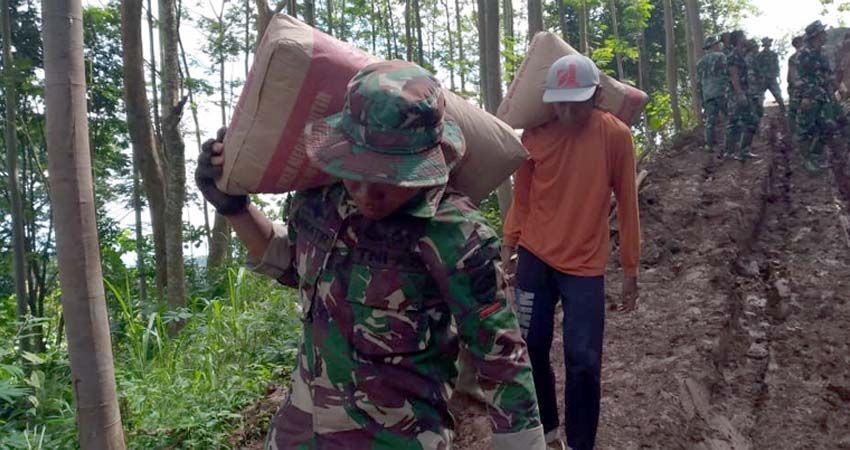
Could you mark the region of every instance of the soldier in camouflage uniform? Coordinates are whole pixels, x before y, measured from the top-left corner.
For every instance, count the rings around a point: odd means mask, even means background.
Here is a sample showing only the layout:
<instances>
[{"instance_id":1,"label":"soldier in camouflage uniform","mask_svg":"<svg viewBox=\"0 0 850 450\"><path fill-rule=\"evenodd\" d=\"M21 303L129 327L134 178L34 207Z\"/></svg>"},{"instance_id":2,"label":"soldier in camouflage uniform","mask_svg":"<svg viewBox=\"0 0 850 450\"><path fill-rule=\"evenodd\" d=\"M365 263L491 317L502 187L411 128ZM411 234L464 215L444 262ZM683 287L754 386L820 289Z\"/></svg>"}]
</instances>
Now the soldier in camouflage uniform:
<instances>
[{"instance_id":1,"label":"soldier in camouflage uniform","mask_svg":"<svg viewBox=\"0 0 850 450\"><path fill-rule=\"evenodd\" d=\"M214 177L220 174L222 143L207 142L195 178L206 198L230 220L249 253L249 266L299 290L305 328L290 393L271 423L266 449L451 449L454 422L448 407L461 346L472 356L493 426L493 449L543 449L545 445L527 351L515 314L507 302L497 236L467 197L446 187L450 168L463 156L464 140L456 122L444 117L445 99L438 81L421 67L397 60L368 65L350 82L344 111L314 124L305 145L312 164L343 181L329 186L295 193L285 226L273 224L243 197L225 195L215 188Z\"/></svg>"},{"instance_id":2,"label":"soldier in camouflage uniform","mask_svg":"<svg viewBox=\"0 0 850 450\"><path fill-rule=\"evenodd\" d=\"M771 93L778 105L783 115L785 114L785 106L778 80L780 74L779 59L777 53L772 50L772 39L766 37L762 39L763 50L758 55L757 59L762 72L765 88Z\"/></svg>"},{"instance_id":3,"label":"soldier in camouflage uniform","mask_svg":"<svg viewBox=\"0 0 850 450\"><path fill-rule=\"evenodd\" d=\"M698 62L697 71L699 80L698 84L705 124L705 142L706 150L712 151L717 143L717 129L720 118L726 115L726 91L729 83L726 57L720 50L720 43L716 37L710 36L705 40L704 49L708 51Z\"/></svg>"},{"instance_id":4,"label":"soldier in camouflage uniform","mask_svg":"<svg viewBox=\"0 0 850 450\"><path fill-rule=\"evenodd\" d=\"M795 36L792 41L792 45L796 50L790 57L788 63L788 70L787 79L789 99L788 118L788 123L792 133L796 132L797 124L797 114L800 102L797 75L797 67L799 60L800 51L803 47L804 41L802 36Z\"/></svg>"},{"instance_id":5,"label":"soldier in camouflage uniform","mask_svg":"<svg viewBox=\"0 0 850 450\"><path fill-rule=\"evenodd\" d=\"M745 60L747 67L747 81L748 85L747 92L752 110L753 116L753 121L751 125L757 130L764 115L764 106L766 83L763 69L760 65L757 40L751 39L746 42L746 48ZM755 133L750 136L750 140L744 144L747 146L751 145L751 140Z\"/></svg>"},{"instance_id":6,"label":"soldier in camouflage uniform","mask_svg":"<svg viewBox=\"0 0 850 450\"><path fill-rule=\"evenodd\" d=\"M800 109L798 117L798 136L804 167L810 171L815 171L821 159L825 142L830 137L832 132L839 130L849 138L847 120L835 97L836 89L834 72L822 50L826 38L825 27L820 21L816 21L806 27L805 36L806 46L800 53L797 68L797 81L800 92Z\"/></svg>"},{"instance_id":7,"label":"soldier in camouflage uniform","mask_svg":"<svg viewBox=\"0 0 850 450\"><path fill-rule=\"evenodd\" d=\"M730 57L733 50L733 47L731 43L731 38L732 32L725 32L721 34L722 50L723 54L728 58Z\"/></svg>"},{"instance_id":8,"label":"soldier in camouflage uniform","mask_svg":"<svg viewBox=\"0 0 850 450\"><path fill-rule=\"evenodd\" d=\"M755 122L751 104L748 95L748 70L745 57L745 35L743 31L737 30L731 34L730 44L733 49L727 61L730 80L728 102L728 115L724 156L732 156L740 160L744 160L757 156L750 152L749 145L752 141L756 130Z\"/></svg>"}]
</instances>

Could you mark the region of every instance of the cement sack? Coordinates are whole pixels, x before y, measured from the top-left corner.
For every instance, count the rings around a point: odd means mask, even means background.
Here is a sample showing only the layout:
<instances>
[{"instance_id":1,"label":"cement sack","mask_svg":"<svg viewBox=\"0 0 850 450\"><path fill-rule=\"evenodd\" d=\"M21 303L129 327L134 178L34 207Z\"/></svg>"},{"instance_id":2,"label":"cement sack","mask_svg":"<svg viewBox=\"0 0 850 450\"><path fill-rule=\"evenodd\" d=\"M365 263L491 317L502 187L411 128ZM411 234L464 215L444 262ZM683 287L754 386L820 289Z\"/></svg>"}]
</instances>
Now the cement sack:
<instances>
[{"instance_id":1,"label":"cement sack","mask_svg":"<svg viewBox=\"0 0 850 450\"><path fill-rule=\"evenodd\" d=\"M342 111L348 81L364 66L380 60L348 44L337 40L287 15L279 14L273 17L255 55L255 60L229 126L225 141L226 148L223 175L217 182L219 189L232 194L257 193L277 193L312 188L331 183L335 180L310 165L304 146L305 130L311 121ZM467 144L466 159L452 172L450 183L478 202L510 175L528 156L518 137L510 127L447 90L447 113L458 121Z\"/></svg>"},{"instance_id":2,"label":"cement sack","mask_svg":"<svg viewBox=\"0 0 850 450\"><path fill-rule=\"evenodd\" d=\"M556 116L552 106L542 102L546 77L549 67L558 59L566 55L579 53L555 34L550 32L539 32L532 40L526 57L520 66L519 70L498 110L497 116L511 126L518 129L532 128L553 120ZM625 123L630 125L637 121L649 99L643 91L621 82L603 73L601 77L602 92L597 104L600 108L613 114Z\"/></svg>"}]
</instances>

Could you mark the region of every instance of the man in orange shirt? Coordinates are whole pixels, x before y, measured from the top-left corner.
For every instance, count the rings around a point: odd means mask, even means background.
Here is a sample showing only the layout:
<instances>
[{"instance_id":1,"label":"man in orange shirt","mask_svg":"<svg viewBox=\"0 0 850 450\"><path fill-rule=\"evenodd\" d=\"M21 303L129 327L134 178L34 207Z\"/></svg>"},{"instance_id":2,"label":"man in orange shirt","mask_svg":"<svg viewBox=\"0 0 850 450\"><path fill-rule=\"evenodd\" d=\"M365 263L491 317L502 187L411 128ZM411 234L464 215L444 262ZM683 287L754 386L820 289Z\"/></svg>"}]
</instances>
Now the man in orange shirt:
<instances>
[{"instance_id":1,"label":"man in orange shirt","mask_svg":"<svg viewBox=\"0 0 850 450\"><path fill-rule=\"evenodd\" d=\"M568 55L556 61L549 70L543 101L554 106L559 119L525 132L522 140L532 157L515 174L515 198L504 225L503 261L511 261L518 254L517 266L506 264L509 278L515 278L518 314L531 359L541 418L550 448L564 448L559 426L554 377L549 355L553 336L555 309L558 299L562 299L564 347L566 371L566 435L571 450L593 449L599 416L601 367L605 308L604 277L609 251L609 211L612 190L617 197L621 261L625 274L622 289L622 303L616 310L626 312L635 310L638 294L637 279L640 249L640 233L635 174L635 155L630 129L614 116L594 107L601 92L598 69L590 59L579 55Z\"/></svg>"}]
</instances>

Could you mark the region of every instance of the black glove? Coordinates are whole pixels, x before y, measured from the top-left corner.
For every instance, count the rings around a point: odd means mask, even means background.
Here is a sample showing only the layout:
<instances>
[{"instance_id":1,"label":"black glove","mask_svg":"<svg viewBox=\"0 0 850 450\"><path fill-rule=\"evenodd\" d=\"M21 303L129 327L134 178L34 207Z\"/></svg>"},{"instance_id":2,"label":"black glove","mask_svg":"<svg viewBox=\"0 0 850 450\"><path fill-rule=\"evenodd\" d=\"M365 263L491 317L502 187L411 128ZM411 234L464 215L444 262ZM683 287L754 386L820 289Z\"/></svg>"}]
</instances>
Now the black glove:
<instances>
[{"instance_id":1,"label":"black glove","mask_svg":"<svg viewBox=\"0 0 850 450\"><path fill-rule=\"evenodd\" d=\"M220 177L223 170L221 166L213 165L211 159L214 155L212 149L213 145L217 143L223 143L224 137L227 129L223 127L218 131L216 139L209 139L202 146L195 173L195 178L196 184L206 200L214 207L219 214L224 215L234 215L245 211L250 203L247 195L230 195L225 193L218 189L215 183L216 178Z\"/></svg>"}]
</instances>

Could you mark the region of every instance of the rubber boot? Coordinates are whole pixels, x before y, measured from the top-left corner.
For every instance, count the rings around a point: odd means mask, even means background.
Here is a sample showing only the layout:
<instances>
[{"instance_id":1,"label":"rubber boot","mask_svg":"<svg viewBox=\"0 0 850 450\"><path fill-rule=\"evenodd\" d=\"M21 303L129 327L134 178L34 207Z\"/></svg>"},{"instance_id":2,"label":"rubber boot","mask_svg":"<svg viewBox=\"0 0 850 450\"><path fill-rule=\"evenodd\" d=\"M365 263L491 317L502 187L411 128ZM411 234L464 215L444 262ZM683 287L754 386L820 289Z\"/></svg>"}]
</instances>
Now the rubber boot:
<instances>
[{"instance_id":1,"label":"rubber boot","mask_svg":"<svg viewBox=\"0 0 850 450\"><path fill-rule=\"evenodd\" d=\"M818 169L814 163L813 164L811 150L812 145L812 141L807 140L805 141L801 141L799 145L801 158L802 158L802 167L808 172L814 172Z\"/></svg>"}]
</instances>

